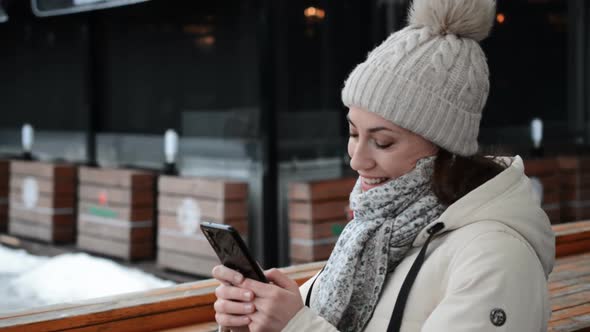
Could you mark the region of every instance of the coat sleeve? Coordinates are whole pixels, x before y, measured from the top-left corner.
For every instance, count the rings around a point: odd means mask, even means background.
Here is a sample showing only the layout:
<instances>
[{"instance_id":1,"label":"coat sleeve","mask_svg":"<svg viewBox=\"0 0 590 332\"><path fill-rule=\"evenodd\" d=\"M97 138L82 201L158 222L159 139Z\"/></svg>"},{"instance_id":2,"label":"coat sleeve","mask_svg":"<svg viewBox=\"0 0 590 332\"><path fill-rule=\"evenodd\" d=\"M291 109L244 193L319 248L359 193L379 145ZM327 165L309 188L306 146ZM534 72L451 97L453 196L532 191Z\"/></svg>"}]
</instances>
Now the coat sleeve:
<instances>
[{"instance_id":1,"label":"coat sleeve","mask_svg":"<svg viewBox=\"0 0 590 332\"><path fill-rule=\"evenodd\" d=\"M326 332L338 332L337 328L332 325L327 321L315 313L309 308L304 306L289 322L287 326L283 330L283 332L299 332L303 331Z\"/></svg>"},{"instance_id":2,"label":"coat sleeve","mask_svg":"<svg viewBox=\"0 0 590 332\"><path fill-rule=\"evenodd\" d=\"M305 306L289 321L287 326L283 330L283 332L317 331L320 332L338 332L337 328L332 325L323 318L318 315L309 308ZM318 272L314 277L311 278L300 287L301 296L304 302L311 285L319 275Z\"/></svg>"},{"instance_id":3,"label":"coat sleeve","mask_svg":"<svg viewBox=\"0 0 590 332\"><path fill-rule=\"evenodd\" d=\"M531 247L515 235L502 231L492 231L478 236L470 242L452 258L448 268L448 281L446 289L441 296L439 304L430 315L423 326L422 332L446 331L465 332L469 331L496 332L507 331L532 332L547 331L547 322L551 312L549 304L546 276L536 254Z\"/></svg>"}]
</instances>

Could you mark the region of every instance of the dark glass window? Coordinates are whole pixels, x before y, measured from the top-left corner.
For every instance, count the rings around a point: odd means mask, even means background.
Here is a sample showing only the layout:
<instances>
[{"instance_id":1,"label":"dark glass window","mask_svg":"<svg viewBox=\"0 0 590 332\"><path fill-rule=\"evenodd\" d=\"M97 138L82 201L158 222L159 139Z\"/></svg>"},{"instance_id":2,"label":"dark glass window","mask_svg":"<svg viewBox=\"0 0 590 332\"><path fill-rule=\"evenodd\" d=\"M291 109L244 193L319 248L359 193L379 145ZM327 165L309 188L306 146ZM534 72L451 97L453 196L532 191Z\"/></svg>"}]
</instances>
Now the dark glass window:
<instances>
[{"instance_id":1,"label":"dark glass window","mask_svg":"<svg viewBox=\"0 0 590 332\"><path fill-rule=\"evenodd\" d=\"M481 125L487 127L519 126L526 125L536 116L547 122L567 122L567 91L568 87L567 70L567 0L504 0L497 2L497 14L495 26L490 37L481 43L487 56L490 68L491 91Z\"/></svg>"},{"instance_id":2,"label":"dark glass window","mask_svg":"<svg viewBox=\"0 0 590 332\"><path fill-rule=\"evenodd\" d=\"M374 1L358 0L330 1L326 0L306 0L304 1L283 1L280 14L283 19L277 23L277 67L276 72L277 86L276 97L280 159L311 159L321 157L340 157L345 154L344 143L347 137L346 110L341 101L341 89L346 78L355 65L364 60L371 45L370 33L371 29L370 14L374 5Z\"/></svg>"},{"instance_id":3,"label":"dark glass window","mask_svg":"<svg viewBox=\"0 0 590 332\"><path fill-rule=\"evenodd\" d=\"M287 108L291 111L315 111L321 109L342 109L340 93L345 78L355 65L363 60L370 46L368 13L373 5L371 1L346 0L342 1L307 1L286 1L287 21L281 24L286 24L285 58L288 76L287 84L289 88Z\"/></svg>"},{"instance_id":4,"label":"dark glass window","mask_svg":"<svg viewBox=\"0 0 590 332\"><path fill-rule=\"evenodd\" d=\"M85 130L88 111L88 99L87 86L88 74L86 61L88 52L87 17L82 15L47 18L38 18L33 15L26 1L13 1L4 4L10 19L5 23L0 24L0 71L1 75L0 86L0 108L1 112L0 127L20 127L25 122L31 122L37 129L48 130Z\"/></svg>"},{"instance_id":5,"label":"dark glass window","mask_svg":"<svg viewBox=\"0 0 590 332\"><path fill-rule=\"evenodd\" d=\"M181 122L188 112L208 112L249 110L258 108L259 90L259 80L256 26L257 11L251 1L230 0L216 1L173 1L154 0L144 4L107 11L99 16L98 25L103 34L99 43L103 46L104 86L103 96L104 106L100 121L100 131L121 132L161 133L167 128L188 128ZM202 124L196 124L198 134L208 128Z\"/></svg>"}]
</instances>

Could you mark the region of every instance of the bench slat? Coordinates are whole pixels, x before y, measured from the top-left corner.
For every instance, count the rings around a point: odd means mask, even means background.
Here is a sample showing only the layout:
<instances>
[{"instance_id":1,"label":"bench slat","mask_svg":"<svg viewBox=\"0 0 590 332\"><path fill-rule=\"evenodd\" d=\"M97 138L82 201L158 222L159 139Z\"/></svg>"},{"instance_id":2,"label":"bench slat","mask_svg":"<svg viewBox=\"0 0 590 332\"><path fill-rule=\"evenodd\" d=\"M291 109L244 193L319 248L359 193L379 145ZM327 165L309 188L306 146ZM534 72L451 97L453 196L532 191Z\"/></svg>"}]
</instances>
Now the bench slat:
<instances>
[{"instance_id":1,"label":"bench slat","mask_svg":"<svg viewBox=\"0 0 590 332\"><path fill-rule=\"evenodd\" d=\"M551 276L549 286L552 308L552 315L549 324L549 331L574 332L590 331L590 254L585 254L558 259L555 265L554 271Z\"/></svg>"}]
</instances>

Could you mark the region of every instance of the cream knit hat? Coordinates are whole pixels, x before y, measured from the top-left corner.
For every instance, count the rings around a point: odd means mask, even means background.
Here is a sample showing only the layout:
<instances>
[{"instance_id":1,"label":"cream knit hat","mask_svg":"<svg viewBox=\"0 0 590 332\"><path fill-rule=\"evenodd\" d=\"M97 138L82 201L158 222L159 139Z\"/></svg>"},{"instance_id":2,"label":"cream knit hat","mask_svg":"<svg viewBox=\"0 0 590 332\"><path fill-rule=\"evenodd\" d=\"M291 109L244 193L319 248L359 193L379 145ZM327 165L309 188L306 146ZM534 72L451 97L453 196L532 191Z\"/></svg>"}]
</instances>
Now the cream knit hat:
<instances>
[{"instance_id":1,"label":"cream knit hat","mask_svg":"<svg viewBox=\"0 0 590 332\"><path fill-rule=\"evenodd\" d=\"M409 13L409 25L389 37L369 54L367 60L356 67L346 81L342 93L342 101L347 107L356 106L378 114L384 118L425 138L451 152L464 156L474 155L478 149L477 139L482 110L488 97L489 87L489 73L485 56L478 42L488 36L495 17L495 0L414 0Z\"/></svg>"}]
</instances>

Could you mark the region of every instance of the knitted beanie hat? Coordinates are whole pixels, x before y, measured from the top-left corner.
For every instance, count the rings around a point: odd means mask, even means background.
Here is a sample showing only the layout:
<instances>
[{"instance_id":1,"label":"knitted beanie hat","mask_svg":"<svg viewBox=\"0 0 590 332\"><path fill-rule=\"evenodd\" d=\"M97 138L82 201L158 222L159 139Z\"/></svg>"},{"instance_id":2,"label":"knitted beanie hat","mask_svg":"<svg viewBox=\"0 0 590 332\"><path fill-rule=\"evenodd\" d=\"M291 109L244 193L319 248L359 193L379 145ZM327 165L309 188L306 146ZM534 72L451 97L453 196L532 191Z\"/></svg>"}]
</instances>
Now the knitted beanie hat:
<instances>
[{"instance_id":1,"label":"knitted beanie hat","mask_svg":"<svg viewBox=\"0 0 590 332\"><path fill-rule=\"evenodd\" d=\"M478 149L477 139L482 110L488 97L489 87L489 73L485 56L478 42L488 37L495 17L495 0L414 0L409 13L409 26L391 35L368 55L366 61L358 65L349 76L342 91L342 101L347 107L355 106L376 113L386 119L425 138L448 151L464 156L474 155Z\"/></svg>"}]
</instances>

